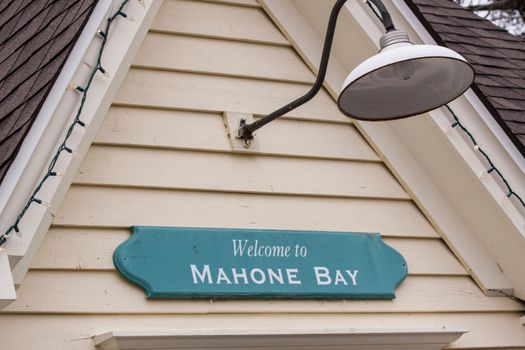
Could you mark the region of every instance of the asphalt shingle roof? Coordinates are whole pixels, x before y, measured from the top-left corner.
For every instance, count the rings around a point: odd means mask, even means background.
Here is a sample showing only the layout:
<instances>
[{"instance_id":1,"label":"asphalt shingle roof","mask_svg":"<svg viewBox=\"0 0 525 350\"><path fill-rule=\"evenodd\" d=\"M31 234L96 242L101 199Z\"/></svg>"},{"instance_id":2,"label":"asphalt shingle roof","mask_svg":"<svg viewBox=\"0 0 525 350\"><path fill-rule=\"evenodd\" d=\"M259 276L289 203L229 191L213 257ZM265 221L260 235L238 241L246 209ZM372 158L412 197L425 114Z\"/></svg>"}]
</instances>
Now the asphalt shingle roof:
<instances>
[{"instance_id":1,"label":"asphalt shingle roof","mask_svg":"<svg viewBox=\"0 0 525 350\"><path fill-rule=\"evenodd\" d=\"M449 47L464 56L473 67L476 73L474 90L519 150L525 157L525 40L516 37L509 34L503 29L461 7L449 0L404 0L433 37L438 44Z\"/></svg>"},{"instance_id":2,"label":"asphalt shingle roof","mask_svg":"<svg viewBox=\"0 0 525 350\"><path fill-rule=\"evenodd\" d=\"M80 33L98 0L0 0L0 183L15 157L27 133L31 127L42 105Z\"/></svg>"}]
</instances>

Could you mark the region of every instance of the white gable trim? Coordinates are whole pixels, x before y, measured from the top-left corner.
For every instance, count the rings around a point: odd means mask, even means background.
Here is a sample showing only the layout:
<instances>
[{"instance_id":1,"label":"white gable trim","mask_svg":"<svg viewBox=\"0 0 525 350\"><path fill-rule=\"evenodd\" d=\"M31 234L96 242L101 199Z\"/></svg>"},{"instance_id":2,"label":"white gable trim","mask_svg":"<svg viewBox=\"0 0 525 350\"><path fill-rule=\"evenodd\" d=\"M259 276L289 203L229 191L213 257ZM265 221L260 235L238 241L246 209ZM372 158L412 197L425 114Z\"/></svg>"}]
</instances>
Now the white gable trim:
<instances>
[{"instance_id":1,"label":"white gable trim","mask_svg":"<svg viewBox=\"0 0 525 350\"><path fill-rule=\"evenodd\" d=\"M16 299L16 294L15 290L8 258L7 253L3 251L0 251L0 310L8 305Z\"/></svg>"},{"instance_id":2,"label":"white gable trim","mask_svg":"<svg viewBox=\"0 0 525 350\"><path fill-rule=\"evenodd\" d=\"M327 330L304 330L292 332L272 331L263 332L241 331L234 333L230 331L217 331L213 333L150 332L109 332L94 337L93 342L98 349L111 350L184 349L254 349L284 349L288 350L297 349L353 349L388 350L404 350L411 348L422 350L436 350L441 349L458 339L467 331L463 330L431 329L392 330L388 329L380 330L361 330L357 329Z\"/></svg>"},{"instance_id":3,"label":"white gable trim","mask_svg":"<svg viewBox=\"0 0 525 350\"><path fill-rule=\"evenodd\" d=\"M384 123L354 122L384 160L387 165L410 193L419 207L423 211L458 257L467 268L482 290L489 295L512 294L515 287L519 287L516 295L525 298L525 282L517 278L517 271L511 271L510 260L515 259L515 265L525 266L519 259L524 259L525 254L520 254L523 244L521 237L525 228L523 216L510 201L502 202L505 195L494 178L478 179L481 163L470 146L459 135L446 135L441 130L444 111L437 110L424 117ZM260 0L264 8L294 45L305 61L316 71L320 57L323 33L317 33L313 24L309 22L326 20L323 15L316 18L305 18L300 12L304 2L287 0ZM457 173L460 184L476 187L474 192L479 198L462 202L457 200L453 187L433 167L432 162L445 154L461 171ZM348 1L346 9L372 44L376 45L381 31L373 16L359 1ZM325 87L335 98L347 73L339 62L346 58L335 52L331 57ZM433 137L425 142L428 149L435 150L433 154L420 154L421 144L417 144L413 130L421 130ZM413 40L418 38L411 26L397 11L392 11L395 22L399 27L409 32ZM476 114L468 100L463 97L454 102L453 106L461 113ZM522 187L523 176L514 178L517 172L504 170L517 189ZM473 210L480 206L479 218L473 217ZM497 232L489 232L488 226L498 226ZM349 21L342 14L338 21ZM494 152L494 157L499 160L500 152ZM317 6L331 6L318 1ZM485 136L486 132L475 133L480 137ZM506 252L508 256L501 256L501 252ZM480 222L492 224L484 226ZM430 145L431 140L437 144ZM446 170L447 164L442 165ZM392 7L387 1L387 6Z\"/></svg>"},{"instance_id":4,"label":"white gable trim","mask_svg":"<svg viewBox=\"0 0 525 350\"><path fill-rule=\"evenodd\" d=\"M106 114L112 101L126 74L136 53L162 2L157 0L146 0L142 1L129 1L125 8L127 18L119 17L111 28L102 60L107 75L96 74L80 119L90 126L81 130L75 130L69 145L74 147L75 156L65 156L60 158L57 168L63 175L47 181L41 193L41 199L49 203L48 207L41 205L32 205L19 225L22 234L18 238L14 233L3 247L8 255L12 271L12 280L4 274L0 274L0 284L11 283L20 284L28 269L31 261L52 222L53 213L57 211L73 179L81 162ZM35 185L43 175L58 146L64 138L67 128L73 119L79 103L79 95L73 88L69 87L71 83L82 85L86 80L92 68L87 65L95 62L102 41L96 32L105 25L107 16L112 14L122 1L100 1L76 45L73 53L68 59L62 72L38 117L37 130L25 141L26 147L20 156L19 166L15 167L6 186L11 186L1 203L3 207L0 213L0 229L4 232L11 226L19 212L28 199ZM0 300L13 301L11 293L0 294ZM0 255L0 265L6 260Z\"/></svg>"}]
</instances>

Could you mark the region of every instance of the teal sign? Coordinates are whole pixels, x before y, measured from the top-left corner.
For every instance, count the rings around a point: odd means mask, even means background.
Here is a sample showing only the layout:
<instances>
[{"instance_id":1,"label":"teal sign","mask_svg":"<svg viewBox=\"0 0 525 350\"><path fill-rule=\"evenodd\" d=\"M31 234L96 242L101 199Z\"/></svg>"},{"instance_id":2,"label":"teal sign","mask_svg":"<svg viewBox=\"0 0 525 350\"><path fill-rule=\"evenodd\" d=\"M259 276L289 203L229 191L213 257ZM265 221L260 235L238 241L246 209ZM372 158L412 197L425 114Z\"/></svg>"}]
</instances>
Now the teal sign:
<instances>
[{"instance_id":1,"label":"teal sign","mask_svg":"<svg viewBox=\"0 0 525 350\"><path fill-rule=\"evenodd\" d=\"M391 299L395 297L394 290L407 276L406 262L398 252L383 242L379 234L342 232L201 228L163 227L147 227L135 226L131 237L119 246L114 253L114 263L118 271L126 278L144 289L148 298L242 298L361 299Z\"/></svg>"}]
</instances>

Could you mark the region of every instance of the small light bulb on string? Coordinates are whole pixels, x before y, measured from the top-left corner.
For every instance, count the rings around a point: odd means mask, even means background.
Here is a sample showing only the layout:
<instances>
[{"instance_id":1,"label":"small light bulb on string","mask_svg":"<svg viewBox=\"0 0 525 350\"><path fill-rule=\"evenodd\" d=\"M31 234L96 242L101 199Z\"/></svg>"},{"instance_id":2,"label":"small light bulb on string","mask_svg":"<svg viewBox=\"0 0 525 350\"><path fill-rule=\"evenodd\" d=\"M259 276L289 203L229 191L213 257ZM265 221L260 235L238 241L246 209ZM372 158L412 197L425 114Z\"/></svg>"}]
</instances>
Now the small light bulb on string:
<instances>
[{"instance_id":1,"label":"small light bulb on string","mask_svg":"<svg viewBox=\"0 0 525 350\"><path fill-rule=\"evenodd\" d=\"M108 72L100 65L99 65L97 69L98 69L98 70L102 75L103 76L107 78L110 78L110 76Z\"/></svg>"},{"instance_id":2,"label":"small light bulb on string","mask_svg":"<svg viewBox=\"0 0 525 350\"><path fill-rule=\"evenodd\" d=\"M82 121L80 120L79 119L76 123L80 126L83 131L84 129L84 132L88 132L91 128L90 129L90 124Z\"/></svg>"},{"instance_id":3,"label":"small light bulb on string","mask_svg":"<svg viewBox=\"0 0 525 350\"><path fill-rule=\"evenodd\" d=\"M72 91L76 91L77 84L75 82L71 82L68 86L68 90Z\"/></svg>"},{"instance_id":4,"label":"small light bulb on string","mask_svg":"<svg viewBox=\"0 0 525 350\"><path fill-rule=\"evenodd\" d=\"M48 202L47 201L36 198L34 198L33 201L38 204L42 205L46 207L51 207L51 204Z\"/></svg>"},{"instance_id":5,"label":"small light bulb on string","mask_svg":"<svg viewBox=\"0 0 525 350\"><path fill-rule=\"evenodd\" d=\"M486 179L489 175L488 171L484 170L479 176L480 179Z\"/></svg>"},{"instance_id":6,"label":"small light bulb on string","mask_svg":"<svg viewBox=\"0 0 525 350\"><path fill-rule=\"evenodd\" d=\"M479 177L480 179L484 179L488 177L488 176L496 169L492 167L488 169L483 171L480 175Z\"/></svg>"},{"instance_id":7,"label":"small light bulb on string","mask_svg":"<svg viewBox=\"0 0 525 350\"><path fill-rule=\"evenodd\" d=\"M90 69L88 70L92 70L93 68L92 64L84 60L82 60L82 64L86 66L88 68Z\"/></svg>"},{"instance_id":8,"label":"small light bulb on string","mask_svg":"<svg viewBox=\"0 0 525 350\"><path fill-rule=\"evenodd\" d=\"M74 88L77 92L82 93L84 93L86 91L85 88L79 85L76 85Z\"/></svg>"},{"instance_id":9,"label":"small light bulb on string","mask_svg":"<svg viewBox=\"0 0 525 350\"><path fill-rule=\"evenodd\" d=\"M442 131L446 134L450 132L453 128L450 124L445 125L440 127Z\"/></svg>"},{"instance_id":10,"label":"small light bulb on string","mask_svg":"<svg viewBox=\"0 0 525 350\"><path fill-rule=\"evenodd\" d=\"M479 145L478 146L477 144L473 146L473 149L477 151L479 151L480 148Z\"/></svg>"},{"instance_id":11,"label":"small light bulb on string","mask_svg":"<svg viewBox=\"0 0 525 350\"><path fill-rule=\"evenodd\" d=\"M16 238L20 238L22 237L22 233L20 229L19 229L17 225L14 225L12 228L15 233L14 235L10 235Z\"/></svg>"}]
</instances>

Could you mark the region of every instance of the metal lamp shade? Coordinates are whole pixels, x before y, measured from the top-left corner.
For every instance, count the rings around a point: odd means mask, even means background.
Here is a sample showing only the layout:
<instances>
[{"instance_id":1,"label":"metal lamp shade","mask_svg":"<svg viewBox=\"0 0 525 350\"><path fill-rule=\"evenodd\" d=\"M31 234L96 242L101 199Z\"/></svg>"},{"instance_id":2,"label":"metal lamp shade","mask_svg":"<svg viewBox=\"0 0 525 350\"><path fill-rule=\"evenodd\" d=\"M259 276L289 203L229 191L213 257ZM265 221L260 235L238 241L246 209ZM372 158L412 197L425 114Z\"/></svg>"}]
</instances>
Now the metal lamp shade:
<instances>
[{"instance_id":1,"label":"metal lamp shade","mask_svg":"<svg viewBox=\"0 0 525 350\"><path fill-rule=\"evenodd\" d=\"M440 46L424 45L413 45L408 43L386 46L379 54L368 59L355 68L349 75L343 85L338 101L339 109L346 115L352 118L369 121L375 121L399 119L423 113L439 107L455 99L468 89L474 78L474 73L472 68L462 56L451 50Z\"/></svg>"}]
</instances>

